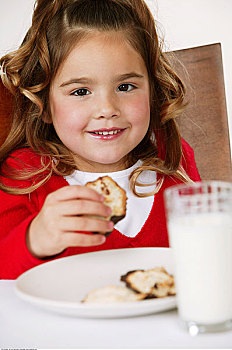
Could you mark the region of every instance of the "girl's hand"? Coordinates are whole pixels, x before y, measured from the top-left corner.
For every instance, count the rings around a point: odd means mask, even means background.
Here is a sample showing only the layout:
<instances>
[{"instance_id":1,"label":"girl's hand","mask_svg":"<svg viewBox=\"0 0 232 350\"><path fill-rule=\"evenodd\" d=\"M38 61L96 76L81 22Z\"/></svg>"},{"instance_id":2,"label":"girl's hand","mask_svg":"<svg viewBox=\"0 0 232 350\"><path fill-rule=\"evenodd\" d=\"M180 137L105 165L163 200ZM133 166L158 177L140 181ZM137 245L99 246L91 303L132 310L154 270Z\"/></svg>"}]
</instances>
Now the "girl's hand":
<instances>
[{"instance_id":1,"label":"girl's hand","mask_svg":"<svg viewBox=\"0 0 232 350\"><path fill-rule=\"evenodd\" d=\"M68 247L77 246L83 247L103 244L106 240L103 234L95 234L94 235L75 232L82 231L99 232L103 233L111 231L113 227L113 222L103 219L111 215L111 209L103 203L105 198L92 189L82 186L74 185L61 188L48 195L40 212L33 220L28 230L27 239L27 245L30 252L38 258L42 258L58 254ZM90 217L92 216L99 216L104 218Z\"/></svg>"}]
</instances>

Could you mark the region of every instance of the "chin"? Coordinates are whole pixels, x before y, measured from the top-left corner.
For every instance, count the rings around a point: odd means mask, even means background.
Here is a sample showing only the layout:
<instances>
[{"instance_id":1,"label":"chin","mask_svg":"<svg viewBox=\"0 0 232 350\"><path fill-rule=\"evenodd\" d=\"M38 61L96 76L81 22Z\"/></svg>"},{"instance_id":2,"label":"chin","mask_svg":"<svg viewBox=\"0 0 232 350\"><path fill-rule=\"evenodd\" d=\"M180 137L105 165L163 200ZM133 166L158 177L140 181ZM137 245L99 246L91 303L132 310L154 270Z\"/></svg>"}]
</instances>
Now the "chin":
<instances>
[{"instance_id":1,"label":"chin","mask_svg":"<svg viewBox=\"0 0 232 350\"><path fill-rule=\"evenodd\" d=\"M103 159L94 160L94 162L98 164L104 168L108 168L110 172L111 167L113 170L111 171L115 171L120 170L125 168L125 160L120 158L120 159L107 159L101 160Z\"/></svg>"}]
</instances>

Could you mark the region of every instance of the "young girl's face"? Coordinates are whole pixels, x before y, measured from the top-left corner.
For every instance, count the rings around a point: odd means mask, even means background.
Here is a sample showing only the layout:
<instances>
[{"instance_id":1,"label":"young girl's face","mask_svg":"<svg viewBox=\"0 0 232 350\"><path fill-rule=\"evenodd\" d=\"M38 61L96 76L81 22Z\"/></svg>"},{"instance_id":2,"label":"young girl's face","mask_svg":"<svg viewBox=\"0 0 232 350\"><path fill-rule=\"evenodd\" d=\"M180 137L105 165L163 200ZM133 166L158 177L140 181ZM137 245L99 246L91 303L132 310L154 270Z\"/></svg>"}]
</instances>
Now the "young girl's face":
<instances>
[{"instance_id":1,"label":"young girl's face","mask_svg":"<svg viewBox=\"0 0 232 350\"><path fill-rule=\"evenodd\" d=\"M137 146L144 137L148 129L150 120L149 81L146 66L141 56L126 41L121 33L109 33L95 32L87 38L78 43L61 66L52 84L50 92L50 106L53 124L58 135L65 146L73 152L78 170L93 172L111 172L125 169L125 162L127 154Z\"/></svg>"}]
</instances>

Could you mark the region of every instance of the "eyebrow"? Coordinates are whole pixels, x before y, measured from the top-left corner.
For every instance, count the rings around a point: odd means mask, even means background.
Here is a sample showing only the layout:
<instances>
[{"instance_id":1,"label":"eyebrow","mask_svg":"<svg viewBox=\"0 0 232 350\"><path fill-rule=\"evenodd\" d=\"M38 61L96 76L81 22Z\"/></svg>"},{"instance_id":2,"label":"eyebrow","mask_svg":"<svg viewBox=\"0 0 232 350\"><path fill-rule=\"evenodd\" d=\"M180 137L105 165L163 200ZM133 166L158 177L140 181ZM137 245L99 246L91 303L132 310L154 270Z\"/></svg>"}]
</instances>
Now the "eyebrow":
<instances>
[{"instance_id":1,"label":"eyebrow","mask_svg":"<svg viewBox=\"0 0 232 350\"><path fill-rule=\"evenodd\" d=\"M89 78L85 77L80 77L82 78L74 78L67 81L61 84L60 87L64 87L65 86L74 84L79 83L84 84L93 82L93 80Z\"/></svg>"},{"instance_id":2,"label":"eyebrow","mask_svg":"<svg viewBox=\"0 0 232 350\"><path fill-rule=\"evenodd\" d=\"M131 73L127 73L117 76L116 81L124 80L132 78L144 78L144 76L135 72L129 72Z\"/></svg>"},{"instance_id":3,"label":"eyebrow","mask_svg":"<svg viewBox=\"0 0 232 350\"><path fill-rule=\"evenodd\" d=\"M82 77L78 78L74 78L67 81L61 84L60 87L62 87L70 85L79 83L80 84L84 84L91 83L95 82L90 78L86 77ZM116 82L128 79L135 78L140 78L140 79L144 78L144 76L135 72L129 72L131 73L127 73L117 76L115 80Z\"/></svg>"}]
</instances>

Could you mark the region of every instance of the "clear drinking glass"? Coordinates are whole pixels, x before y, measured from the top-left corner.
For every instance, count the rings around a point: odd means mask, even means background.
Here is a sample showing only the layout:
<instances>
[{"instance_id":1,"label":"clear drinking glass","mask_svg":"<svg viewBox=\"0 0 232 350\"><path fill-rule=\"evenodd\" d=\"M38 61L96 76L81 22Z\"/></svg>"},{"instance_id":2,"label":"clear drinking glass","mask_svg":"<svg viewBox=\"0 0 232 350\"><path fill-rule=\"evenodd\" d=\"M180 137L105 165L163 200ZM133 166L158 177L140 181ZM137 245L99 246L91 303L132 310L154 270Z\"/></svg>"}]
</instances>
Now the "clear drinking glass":
<instances>
[{"instance_id":1,"label":"clear drinking glass","mask_svg":"<svg viewBox=\"0 0 232 350\"><path fill-rule=\"evenodd\" d=\"M192 335L203 332L210 332L226 330L232 328L232 183L211 181L199 183L176 185L165 190L165 202L170 245L173 251L175 264L175 277L176 281L178 310L181 319Z\"/></svg>"}]
</instances>

